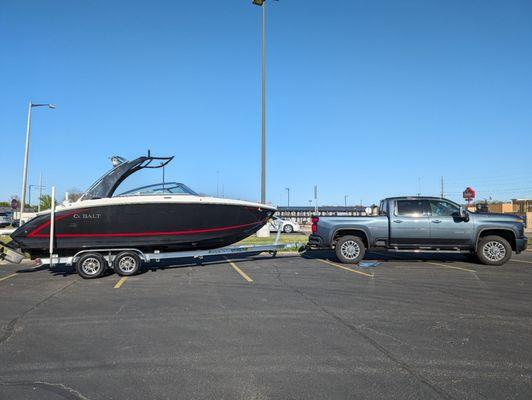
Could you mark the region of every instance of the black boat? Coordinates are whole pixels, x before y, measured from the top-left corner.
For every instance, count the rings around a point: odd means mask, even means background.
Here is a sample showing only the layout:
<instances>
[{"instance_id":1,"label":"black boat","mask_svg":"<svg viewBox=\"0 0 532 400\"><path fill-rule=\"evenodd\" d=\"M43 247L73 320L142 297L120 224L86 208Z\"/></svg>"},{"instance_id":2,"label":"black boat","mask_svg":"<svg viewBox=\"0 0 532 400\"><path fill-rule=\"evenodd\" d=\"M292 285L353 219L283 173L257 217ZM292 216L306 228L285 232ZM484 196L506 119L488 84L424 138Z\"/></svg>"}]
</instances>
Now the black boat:
<instances>
[{"instance_id":1,"label":"black boat","mask_svg":"<svg viewBox=\"0 0 532 400\"><path fill-rule=\"evenodd\" d=\"M63 255L72 255L84 249L135 248L144 251L167 251L202 250L224 247L237 242L258 231L276 211L275 207L251 202L198 195L182 183L168 182L143 187L114 196L115 191L124 180L134 173L146 168L161 168L168 164L174 157L153 157L149 155L128 161L120 157L112 157L114 168L92 185L77 202L62 204L56 208L54 223L54 251ZM33 258L48 256L50 237L50 210L39 214L12 233L9 248L29 253Z\"/></svg>"}]
</instances>

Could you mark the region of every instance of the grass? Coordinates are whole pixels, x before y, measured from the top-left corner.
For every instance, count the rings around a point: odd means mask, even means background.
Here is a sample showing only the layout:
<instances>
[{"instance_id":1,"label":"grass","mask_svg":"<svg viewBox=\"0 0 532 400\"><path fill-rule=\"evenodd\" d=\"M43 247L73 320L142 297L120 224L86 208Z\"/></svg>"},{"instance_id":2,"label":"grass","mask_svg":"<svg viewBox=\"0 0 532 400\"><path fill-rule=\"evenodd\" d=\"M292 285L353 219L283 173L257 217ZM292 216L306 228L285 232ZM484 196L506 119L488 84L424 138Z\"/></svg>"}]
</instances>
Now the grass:
<instances>
[{"instance_id":1,"label":"grass","mask_svg":"<svg viewBox=\"0 0 532 400\"><path fill-rule=\"evenodd\" d=\"M10 241L11 241L11 237L7 235L0 235L0 242L7 243Z\"/></svg>"},{"instance_id":2,"label":"grass","mask_svg":"<svg viewBox=\"0 0 532 400\"><path fill-rule=\"evenodd\" d=\"M270 237L260 238L254 235L247 238L235 244L237 245L263 245L272 244L275 240L276 235L272 234ZM279 243L283 244L290 243L299 242L303 244L306 244L308 240L308 235L302 234L281 234L280 238ZM291 252L298 249L290 249Z\"/></svg>"}]
</instances>

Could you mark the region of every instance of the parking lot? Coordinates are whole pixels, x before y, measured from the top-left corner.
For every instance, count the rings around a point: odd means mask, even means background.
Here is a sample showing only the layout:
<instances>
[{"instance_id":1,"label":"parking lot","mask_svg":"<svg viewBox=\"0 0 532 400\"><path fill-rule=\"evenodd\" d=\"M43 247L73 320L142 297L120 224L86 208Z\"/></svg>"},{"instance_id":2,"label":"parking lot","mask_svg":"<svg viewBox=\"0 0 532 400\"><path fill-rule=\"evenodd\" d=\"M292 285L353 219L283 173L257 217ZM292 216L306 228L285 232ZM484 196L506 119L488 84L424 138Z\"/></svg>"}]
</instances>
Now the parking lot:
<instances>
[{"instance_id":1,"label":"parking lot","mask_svg":"<svg viewBox=\"0 0 532 400\"><path fill-rule=\"evenodd\" d=\"M371 254L368 258L379 264L372 267L351 267L337 263L332 254L262 256L251 259L219 259L202 263L154 264L137 277L121 278L114 274L95 280L83 280L69 268L34 268L30 265L0 265L0 399L309 399L357 398L364 399L474 399L497 398L528 399L532 398L532 252L523 253L501 268L468 263L460 256L427 256Z\"/></svg>"}]
</instances>

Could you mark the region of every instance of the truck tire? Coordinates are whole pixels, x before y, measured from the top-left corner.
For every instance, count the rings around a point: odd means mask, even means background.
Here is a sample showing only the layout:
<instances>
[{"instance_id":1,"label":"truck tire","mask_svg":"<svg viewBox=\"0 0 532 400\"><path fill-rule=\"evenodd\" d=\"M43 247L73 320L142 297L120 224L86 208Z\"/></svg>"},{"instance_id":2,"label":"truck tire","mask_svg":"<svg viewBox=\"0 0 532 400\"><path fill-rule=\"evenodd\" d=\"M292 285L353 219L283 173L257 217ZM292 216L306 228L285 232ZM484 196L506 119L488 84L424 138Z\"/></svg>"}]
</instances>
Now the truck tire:
<instances>
[{"instance_id":1,"label":"truck tire","mask_svg":"<svg viewBox=\"0 0 532 400\"><path fill-rule=\"evenodd\" d=\"M113 266L114 270L118 275L123 276L131 276L137 274L140 268L141 264L140 258L137 253L129 251L125 251L118 254L113 261Z\"/></svg>"},{"instance_id":2,"label":"truck tire","mask_svg":"<svg viewBox=\"0 0 532 400\"><path fill-rule=\"evenodd\" d=\"M340 238L337 242L335 248L336 255L340 262L348 264L353 264L357 263L363 259L365 254L366 249L364 244L360 237L348 235Z\"/></svg>"},{"instance_id":3,"label":"truck tire","mask_svg":"<svg viewBox=\"0 0 532 400\"><path fill-rule=\"evenodd\" d=\"M487 236L480 239L477 246L477 255L480 262L486 265L500 266L506 263L512 257L512 249L507 240L499 236Z\"/></svg>"},{"instance_id":4,"label":"truck tire","mask_svg":"<svg viewBox=\"0 0 532 400\"><path fill-rule=\"evenodd\" d=\"M80 257L76 263L76 271L78 275L85 279L92 279L97 278L103 275L107 268L107 262L101 254L93 252L95 253L88 253L84 254Z\"/></svg>"}]
</instances>

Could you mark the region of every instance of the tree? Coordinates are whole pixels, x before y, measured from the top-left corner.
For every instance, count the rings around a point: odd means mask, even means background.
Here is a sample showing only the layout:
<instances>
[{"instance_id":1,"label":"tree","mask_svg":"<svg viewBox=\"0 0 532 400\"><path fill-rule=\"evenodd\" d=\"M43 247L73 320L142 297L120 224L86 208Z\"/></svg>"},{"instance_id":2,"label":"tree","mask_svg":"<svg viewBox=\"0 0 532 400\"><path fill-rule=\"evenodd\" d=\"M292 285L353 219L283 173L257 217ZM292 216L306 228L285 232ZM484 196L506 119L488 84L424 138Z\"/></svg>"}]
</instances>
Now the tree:
<instances>
[{"instance_id":1,"label":"tree","mask_svg":"<svg viewBox=\"0 0 532 400\"><path fill-rule=\"evenodd\" d=\"M78 200L83 194L79 189L75 188L72 188L68 190L68 197L70 202L74 202Z\"/></svg>"},{"instance_id":2,"label":"tree","mask_svg":"<svg viewBox=\"0 0 532 400\"><path fill-rule=\"evenodd\" d=\"M50 195L42 195L42 196L40 199L41 210L44 210L51 209L52 199ZM54 203L57 204L57 202Z\"/></svg>"}]
</instances>

